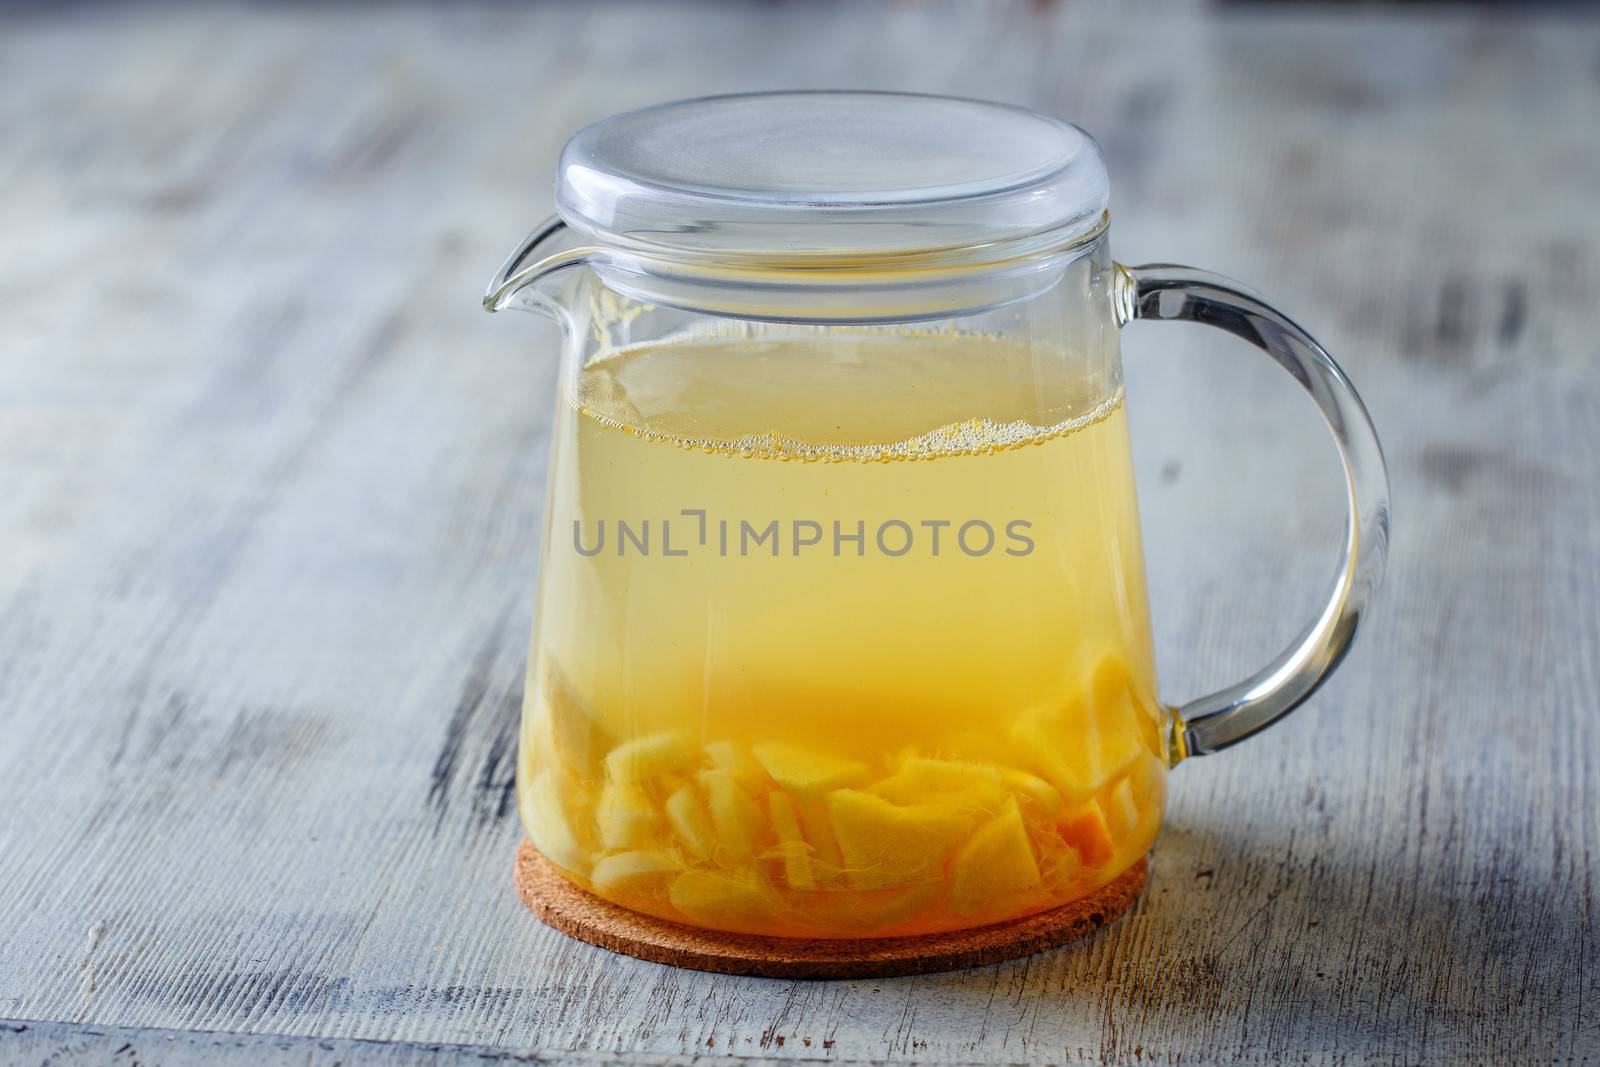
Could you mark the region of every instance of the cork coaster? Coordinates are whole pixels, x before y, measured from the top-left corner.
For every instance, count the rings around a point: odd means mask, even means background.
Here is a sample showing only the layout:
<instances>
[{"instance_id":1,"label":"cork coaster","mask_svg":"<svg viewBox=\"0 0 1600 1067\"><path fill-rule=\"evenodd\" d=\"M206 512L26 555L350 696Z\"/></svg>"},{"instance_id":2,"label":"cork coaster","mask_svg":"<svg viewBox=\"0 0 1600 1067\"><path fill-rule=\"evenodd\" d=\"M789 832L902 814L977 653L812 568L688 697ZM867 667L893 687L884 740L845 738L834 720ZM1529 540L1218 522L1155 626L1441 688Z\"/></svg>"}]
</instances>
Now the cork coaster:
<instances>
[{"instance_id":1,"label":"cork coaster","mask_svg":"<svg viewBox=\"0 0 1600 1067\"><path fill-rule=\"evenodd\" d=\"M705 930L644 915L604 901L569 882L524 839L516 858L515 883L522 899L544 923L572 937L606 949L648 961L711 972L762 977L812 979L889 977L965 969L1028 955L1081 938L1118 917L1134 903L1146 885L1149 864L1145 858L1091 896L1024 919L967 930L922 936L874 939L812 939L756 936Z\"/></svg>"}]
</instances>

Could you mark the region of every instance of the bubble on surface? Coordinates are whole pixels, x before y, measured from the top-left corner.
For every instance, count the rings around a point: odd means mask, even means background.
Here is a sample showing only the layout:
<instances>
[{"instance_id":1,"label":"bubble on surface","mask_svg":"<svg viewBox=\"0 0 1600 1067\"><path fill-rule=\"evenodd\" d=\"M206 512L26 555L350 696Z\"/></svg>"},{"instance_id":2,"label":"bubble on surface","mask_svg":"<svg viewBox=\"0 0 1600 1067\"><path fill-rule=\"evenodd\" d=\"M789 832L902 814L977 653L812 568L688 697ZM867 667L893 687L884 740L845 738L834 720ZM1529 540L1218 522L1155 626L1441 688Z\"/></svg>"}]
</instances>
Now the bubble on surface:
<instances>
[{"instance_id":1,"label":"bubble on surface","mask_svg":"<svg viewBox=\"0 0 1600 1067\"><path fill-rule=\"evenodd\" d=\"M1002 422L982 417L954 423L900 441L884 444L814 444L775 432L745 435L727 440L688 437L628 424L581 402L578 411L597 422L643 440L673 445L682 449L739 458L810 462L895 462L984 455L1042 443L1066 435L1103 420L1120 408L1124 397L1120 389L1086 413L1050 426L1038 426L1026 420Z\"/></svg>"}]
</instances>

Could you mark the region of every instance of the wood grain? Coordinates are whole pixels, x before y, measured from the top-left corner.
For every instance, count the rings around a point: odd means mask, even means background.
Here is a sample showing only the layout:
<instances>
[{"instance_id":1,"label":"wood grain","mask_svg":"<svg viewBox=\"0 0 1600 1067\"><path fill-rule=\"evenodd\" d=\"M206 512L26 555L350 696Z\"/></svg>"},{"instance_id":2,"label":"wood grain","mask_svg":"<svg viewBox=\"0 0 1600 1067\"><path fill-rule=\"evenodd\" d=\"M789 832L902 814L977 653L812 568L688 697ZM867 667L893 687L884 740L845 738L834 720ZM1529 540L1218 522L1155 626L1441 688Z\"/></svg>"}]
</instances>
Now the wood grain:
<instances>
[{"instance_id":1,"label":"wood grain","mask_svg":"<svg viewBox=\"0 0 1600 1067\"><path fill-rule=\"evenodd\" d=\"M141 1062L469 1062L522 1054L659 1064L701 1054L871 1062L1593 1063L1600 1059L1600 741L1600 21L1576 12L1205 9L1184 4L600 5L583 6L7 8L0 16L0 985L0 1032L0 1061L104 1062L130 1033L167 1050ZM1396 496L1391 578L1354 654L1312 705L1250 745L1179 768L1146 899L1110 930L1054 953L954 975L818 984L708 976L619 958L562 937L529 917L511 889L513 741L537 548L554 333L532 317L481 315L482 284L547 208L555 152L578 124L629 106L693 93L793 85L888 86L1008 99L1074 119L1101 137L1113 175L1114 249L1123 261L1184 260L1253 281L1327 342L1362 390L1387 446ZM1175 702L1239 677L1267 658L1311 611L1339 534L1337 463L1306 402L1265 361L1218 334L1139 324L1125 340L1162 683Z\"/></svg>"}]
</instances>

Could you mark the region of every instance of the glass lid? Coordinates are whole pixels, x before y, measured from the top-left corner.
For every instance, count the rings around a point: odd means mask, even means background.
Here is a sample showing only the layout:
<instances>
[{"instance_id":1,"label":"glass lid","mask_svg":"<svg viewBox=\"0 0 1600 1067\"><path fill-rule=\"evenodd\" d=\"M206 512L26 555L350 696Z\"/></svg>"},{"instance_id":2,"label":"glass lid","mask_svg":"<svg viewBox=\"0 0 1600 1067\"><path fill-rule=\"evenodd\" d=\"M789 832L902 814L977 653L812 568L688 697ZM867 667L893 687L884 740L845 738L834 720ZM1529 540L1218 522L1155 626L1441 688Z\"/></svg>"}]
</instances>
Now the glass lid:
<instances>
[{"instance_id":1,"label":"glass lid","mask_svg":"<svg viewBox=\"0 0 1600 1067\"><path fill-rule=\"evenodd\" d=\"M573 229L599 242L667 258L784 264L843 263L958 253L1038 239L1060 246L1097 231L1108 203L1108 182L1099 148L1083 130L1052 118L1006 105L926 95L865 92L783 92L712 97L664 104L607 118L576 133L561 156L556 198L559 214Z\"/></svg>"}]
</instances>

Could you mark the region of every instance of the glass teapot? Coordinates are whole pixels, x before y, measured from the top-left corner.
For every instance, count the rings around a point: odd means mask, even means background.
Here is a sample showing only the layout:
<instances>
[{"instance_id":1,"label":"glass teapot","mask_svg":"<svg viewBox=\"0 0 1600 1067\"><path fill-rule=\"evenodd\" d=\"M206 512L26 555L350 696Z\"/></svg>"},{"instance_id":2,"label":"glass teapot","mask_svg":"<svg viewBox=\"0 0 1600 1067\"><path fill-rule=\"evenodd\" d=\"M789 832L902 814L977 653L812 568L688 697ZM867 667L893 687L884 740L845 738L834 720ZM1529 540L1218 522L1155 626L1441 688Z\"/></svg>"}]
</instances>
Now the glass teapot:
<instances>
[{"instance_id":1,"label":"glass teapot","mask_svg":"<svg viewBox=\"0 0 1600 1067\"><path fill-rule=\"evenodd\" d=\"M1388 484L1375 431L1349 380L1311 336L1248 291L1221 277L1176 266L1120 267L1108 254L1108 179L1097 144L1079 128L1012 106L919 95L835 92L738 95L671 103L609 118L577 133L561 155L556 217L531 234L490 285L486 307L540 310L564 328L541 572L519 756L518 805L529 840L564 875L598 897L650 915L709 929L781 936L852 938L926 934L1012 920L1091 895L1141 860L1160 829L1168 768L1258 732L1308 698L1343 657L1383 569ZM1119 328L1141 317L1217 325L1267 352L1312 395L1333 433L1348 483L1348 526L1327 604L1290 647L1251 679L1174 709L1158 700L1119 354Z\"/></svg>"}]
</instances>

